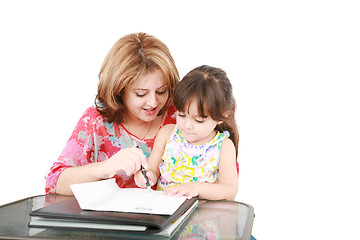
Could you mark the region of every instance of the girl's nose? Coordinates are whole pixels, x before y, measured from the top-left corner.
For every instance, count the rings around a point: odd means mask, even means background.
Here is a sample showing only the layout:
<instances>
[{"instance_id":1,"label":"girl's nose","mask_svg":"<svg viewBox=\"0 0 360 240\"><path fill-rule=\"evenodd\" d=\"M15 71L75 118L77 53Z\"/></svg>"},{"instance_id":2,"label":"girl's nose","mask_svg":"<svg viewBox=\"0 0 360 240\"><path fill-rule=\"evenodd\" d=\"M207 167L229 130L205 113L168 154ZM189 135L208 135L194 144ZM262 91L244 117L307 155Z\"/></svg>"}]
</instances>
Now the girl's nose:
<instances>
[{"instance_id":1,"label":"girl's nose","mask_svg":"<svg viewBox=\"0 0 360 240\"><path fill-rule=\"evenodd\" d=\"M186 118L184 123L186 124L184 124L186 129L192 129L193 125L192 126L192 122L190 118Z\"/></svg>"}]
</instances>

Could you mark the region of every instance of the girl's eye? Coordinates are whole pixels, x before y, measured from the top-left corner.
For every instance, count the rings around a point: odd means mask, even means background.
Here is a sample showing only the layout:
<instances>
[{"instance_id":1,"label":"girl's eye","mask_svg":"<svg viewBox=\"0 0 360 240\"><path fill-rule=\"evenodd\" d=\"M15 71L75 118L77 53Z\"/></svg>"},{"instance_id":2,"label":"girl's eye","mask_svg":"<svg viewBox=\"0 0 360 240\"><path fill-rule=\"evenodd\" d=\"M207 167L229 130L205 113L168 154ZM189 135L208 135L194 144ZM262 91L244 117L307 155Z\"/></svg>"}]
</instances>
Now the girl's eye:
<instances>
[{"instance_id":1,"label":"girl's eye","mask_svg":"<svg viewBox=\"0 0 360 240\"><path fill-rule=\"evenodd\" d=\"M204 119L195 119L195 121L199 123L203 123L204 121Z\"/></svg>"},{"instance_id":2,"label":"girl's eye","mask_svg":"<svg viewBox=\"0 0 360 240\"><path fill-rule=\"evenodd\" d=\"M185 114L179 113L178 112L178 116L183 118L184 116L185 118Z\"/></svg>"}]
</instances>

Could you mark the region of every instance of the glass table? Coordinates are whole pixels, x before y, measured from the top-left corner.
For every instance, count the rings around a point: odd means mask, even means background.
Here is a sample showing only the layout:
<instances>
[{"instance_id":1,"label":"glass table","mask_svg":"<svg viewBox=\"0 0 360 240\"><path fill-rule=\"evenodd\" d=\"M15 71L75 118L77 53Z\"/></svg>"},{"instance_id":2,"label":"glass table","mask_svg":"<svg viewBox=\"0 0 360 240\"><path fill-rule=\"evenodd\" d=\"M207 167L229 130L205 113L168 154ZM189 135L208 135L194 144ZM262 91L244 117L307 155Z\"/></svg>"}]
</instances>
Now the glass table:
<instances>
[{"instance_id":1,"label":"glass table","mask_svg":"<svg viewBox=\"0 0 360 240\"><path fill-rule=\"evenodd\" d=\"M175 233L171 238L167 238L162 236L156 236L150 234L109 232L76 230L64 230L56 229L34 228L27 227L30 220L29 212L70 198L72 197L53 194L47 195L35 196L4 205L0 207L0 239L241 239L247 240L251 238L251 232L254 216L254 211L253 207L247 204L233 201L214 201L200 200L199 205Z\"/></svg>"}]
</instances>

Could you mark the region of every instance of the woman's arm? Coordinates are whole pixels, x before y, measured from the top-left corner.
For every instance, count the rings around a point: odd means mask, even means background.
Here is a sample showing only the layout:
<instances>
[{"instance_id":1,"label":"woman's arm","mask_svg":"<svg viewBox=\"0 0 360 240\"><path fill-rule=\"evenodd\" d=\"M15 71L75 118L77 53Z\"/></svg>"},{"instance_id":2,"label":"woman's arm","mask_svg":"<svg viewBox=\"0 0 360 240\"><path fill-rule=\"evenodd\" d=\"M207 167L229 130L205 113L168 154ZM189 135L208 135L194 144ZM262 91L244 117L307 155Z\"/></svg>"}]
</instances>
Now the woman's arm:
<instances>
[{"instance_id":1,"label":"woman's arm","mask_svg":"<svg viewBox=\"0 0 360 240\"><path fill-rule=\"evenodd\" d=\"M139 171L141 164L145 167L147 167L146 157L140 149L130 148L126 148L121 150L110 158L102 162L97 162L88 164L83 166L69 167L62 171L59 176L56 186L56 193L64 195L73 195L70 186L72 184L88 182L97 181L110 178L120 172L125 171L127 175L131 175L131 174Z\"/></svg>"},{"instance_id":2,"label":"woman's arm","mask_svg":"<svg viewBox=\"0 0 360 240\"><path fill-rule=\"evenodd\" d=\"M141 150L132 148L123 148L119 147L117 153L108 158L108 153L102 152L100 148L104 142L102 141L108 137L104 119L93 106L87 109L79 120L70 137L59 157L53 164L46 178L45 189L47 194L54 193L72 195L70 187L71 184L96 181L113 177L117 173L124 171L129 175L137 171L140 167L141 162L147 167L146 157Z\"/></svg>"},{"instance_id":3,"label":"woman's arm","mask_svg":"<svg viewBox=\"0 0 360 240\"><path fill-rule=\"evenodd\" d=\"M213 183L192 182L179 185L179 186L172 187L166 190L167 194L174 195L182 195L190 197L197 196L202 199L215 200L234 200L236 196L238 188L238 177L236 167L236 156L235 149L234 145L231 140L227 138L224 141L221 148L220 154L219 173L219 177L217 182Z\"/></svg>"}]
</instances>

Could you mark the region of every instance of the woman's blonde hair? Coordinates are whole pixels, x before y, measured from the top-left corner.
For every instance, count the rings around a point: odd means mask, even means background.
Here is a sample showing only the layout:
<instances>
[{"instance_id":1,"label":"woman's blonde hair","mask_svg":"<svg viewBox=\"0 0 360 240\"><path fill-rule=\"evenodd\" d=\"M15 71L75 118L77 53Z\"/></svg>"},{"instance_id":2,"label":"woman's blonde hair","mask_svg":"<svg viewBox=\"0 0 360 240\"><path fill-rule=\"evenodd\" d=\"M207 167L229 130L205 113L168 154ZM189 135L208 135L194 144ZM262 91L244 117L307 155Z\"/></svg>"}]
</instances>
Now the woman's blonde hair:
<instances>
[{"instance_id":1,"label":"woman's blonde hair","mask_svg":"<svg viewBox=\"0 0 360 240\"><path fill-rule=\"evenodd\" d=\"M98 111L106 118L108 122L116 122L120 123L124 121L124 115L126 112L126 108L122 101L122 97L125 86L131 83L138 78L158 70L162 75L169 92L169 97L164 107L160 110L159 115L163 114L169 106L176 86L179 81L179 75L173 59L168 48L165 44L155 37L145 33L134 33L125 36L118 40L113 46L106 57L99 73L99 84L95 104Z\"/></svg>"}]
</instances>

